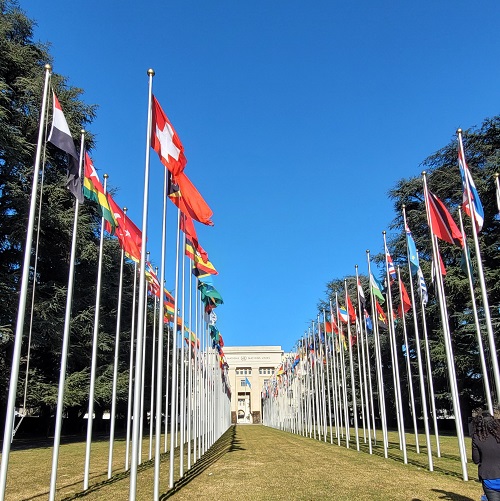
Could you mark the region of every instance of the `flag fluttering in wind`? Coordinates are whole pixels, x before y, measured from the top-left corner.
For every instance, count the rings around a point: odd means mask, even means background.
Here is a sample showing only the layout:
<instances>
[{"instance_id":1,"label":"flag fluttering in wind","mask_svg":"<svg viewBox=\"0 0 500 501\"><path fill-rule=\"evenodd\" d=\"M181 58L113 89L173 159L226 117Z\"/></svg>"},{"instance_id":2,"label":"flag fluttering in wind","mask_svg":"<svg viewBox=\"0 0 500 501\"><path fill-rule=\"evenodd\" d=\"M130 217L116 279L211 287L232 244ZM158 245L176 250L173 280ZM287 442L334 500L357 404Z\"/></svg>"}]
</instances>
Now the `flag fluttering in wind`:
<instances>
[{"instance_id":1,"label":"flag fluttering in wind","mask_svg":"<svg viewBox=\"0 0 500 501\"><path fill-rule=\"evenodd\" d=\"M109 204L104 188L94 167L92 160L85 150L84 163L84 176L83 193L85 197L96 202L100 213L107 223L105 227L107 232L114 235L117 223Z\"/></svg>"},{"instance_id":2,"label":"flag fluttering in wind","mask_svg":"<svg viewBox=\"0 0 500 501\"><path fill-rule=\"evenodd\" d=\"M346 292L347 304L347 309L350 323L354 324L356 321L356 313L353 306L352 302L349 295Z\"/></svg>"},{"instance_id":3,"label":"flag fluttering in wind","mask_svg":"<svg viewBox=\"0 0 500 501\"><path fill-rule=\"evenodd\" d=\"M117 224L115 233L118 238L119 243L127 256L128 257L136 262L140 262L141 256L142 233L127 215L121 209L108 192L107 198Z\"/></svg>"},{"instance_id":4,"label":"flag fluttering in wind","mask_svg":"<svg viewBox=\"0 0 500 501\"><path fill-rule=\"evenodd\" d=\"M339 317L342 322L342 323L347 324L349 320L349 317L346 309L337 305L338 313Z\"/></svg>"},{"instance_id":5,"label":"flag fluttering in wind","mask_svg":"<svg viewBox=\"0 0 500 501\"><path fill-rule=\"evenodd\" d=\"M416 274L419 268L419 261L418 254L415 243L410 230L407 224L405 226L406 239L407 239L408 254L410 265L412 275Z\"/></svg>"},{"instance_id":6,"label":"flag fluttering in wind","mask_svg":"<svg viewBox=\"0 0 500 501\"><path fill-rule=\"evenodd\" d=\"M363 308L365 307L366 303L364 292L359 278L358 276L357 283L358 293L360 302Z\"/></svg>"},{"instance_id":7,"label":"flag fluttering in wind","mask_svg":"<svg viewBox=\"0 0 500 501\"><path fill-rule=\"evenodd\" d=\"M464 152L461 134L459 132L458 139L458 161L464 193L463 194L463 211L475 221L477 232L480 232L483 226L484 220L484 211L474 182L466 162ZM469 200L471 201L472 207L469 206Z\"/></svg>"},{"instance_id":8,"label":"flag fluttering in wind","mask_svg":"<svg viewBox=\"0 0 500 501\"><path fill-rule=\"evenodd\" d=\"M53 95L53 119L48 141L58 148L68 154L67 188L81 204L84 201L82 187L82 183L79 174L79 158L65 117L60 104L54 92Z\"/></svg>"},{"instance_id":9,"label":"flag fluttering in wind","mask_svg":"<svg viewBox=\"0 0 500 501\"><path fill-rule=\"evenodd\" d=\"M194 273L195 268L200 271L200 274L208 274L217 275L218 273L214 266L209 260L207 252L203 249L199 243L193 221L190 217L182 213L181 216L181 225L180 223L181 230L186 234L186 239L185 254L193 261L193 274L198 275Z\"/></svg>"},{"instance_id":10,"label":"flag fluttering in wind","mask_svg":"<svg viewBox=\"0 0 500 501\"><path fill-rule=\"evenodd\" d=\"M396 280L397 276L393 261L388 250L387 246L385 246L385 251L387 263L388 272L390 279L391 283Z\"/></svg>"},{"instance_id":11,"label":"flag fluttering in wind","mask_svg":"<svg viewBox=\"0 0 500 501\"><path fill-rule=\"evenodd\" d=\"M461 232L457 226L448 210L442 201L436 196L432 192L428 191L428 206L430 218L431 218L432 230L435 236L444 241L458 246L463 247L463 240Z\"/></svg>"},{"instance_id":12,"label":"flag fluttering in wind","mask_svg":"<svg viewBox=\"0 0 500 501\"><path fill-rule=\"evenodd\" d=\"M155 97L153 95L152 108L151 147L157 152L162 163L172 174L176 175L180 174L184 170L187 160L184 154L184 148L180 140L178 135Z\"/></svg>"},{"instance_id":13,"label":"flag fluttering in wind","mask_svg":"<svg viewBox=\"0 0 500 501\"><path fill-rule=\"evenodd\" d=\"M215 308L219 305L223 304L223 300L220 294L213 285L201 282L200 282L198 286L198 290L200 291L202 301L205 305L205 312L209 313Z\"/></svg>"},{"instance_id":14,"label":"flag fluttering in wind","mask_svg":"<svg viewBox=\"0 0 500 501\"><path fill-rule=\"evenodd\" d=\"M399 283L402 301L402 304L399 305L398 310L398 316L402 317L403 315L403 310L405 314L406 313L410 310L412 306L411 303L407 290L404 284L400 278Z\"/></svg>"},{"instance_id":15,"label":"flag fluttering in wind","mask_svg":"<svg viewBox=\"0 0 500 501\"><path fill-rule=\"evenodd\" d=\"M388 328L388 324L387 317L384 311L376 299L375 302L377 313L377 322L379 327L385 330L389 329Z\"/></svg>"},{"instance_id":16,"label":"flag fluttering in wind","mask_svg":"<svg viewBox=\"0 0 500 501\"><path fill-rule=\"evenodd\" d=\"M382 286L379 281L375 278L373 274L370 274L370 284L373 295L377 298L378 298L381 303L385 303L385 299L382 293Z\"/></svg>"},{"instance_id":17,"label":"flag fluttering in wind","mask_svg":"<svg viewBox=\"0 0 500 501\"><path fill-rule=\"evenodd\" d=\"M419 282L419 289L422 302L423 305L426 306L428 301L428 295L424 277L421 268L419 267L417 274Z\"/></svg>"},{"instance_id":18,"label":"flag fluttering in wind","mask_svg":"<svg viewBox=\"0 0 500 501\"><path fill-rule=\"evenodd\" d=\"M145 278L148 283L148 292L157 297L160 298L161 292L161 288L159 280L155 272L152 267L150 262L146 262Z\"/></svg>"},{"instance_id":19,"label":"flag fluttering in wind","mask_svg":"<svg viewBox=\"0 0 500 501\"><path fill-rule=\"evenodd\" d=\"M364 310L364 315L365 319L366 327L368 330L373 331L373 325L372 320L367 310L365 308Z\"/></svg>"},{"instance_id":20,"label":"flag fluttering in wind","mask_svg":"<svg viewBox=\"0 0 500 501\"><path fill-rule=\"evenodd\" d=\"M213 226L212 218L213 212L203 198L196 188L184 173L175 176L171 175L169 180L168 195L171 201L185 214L191 218L206 225Z\"/></svg>"}]
</instances>

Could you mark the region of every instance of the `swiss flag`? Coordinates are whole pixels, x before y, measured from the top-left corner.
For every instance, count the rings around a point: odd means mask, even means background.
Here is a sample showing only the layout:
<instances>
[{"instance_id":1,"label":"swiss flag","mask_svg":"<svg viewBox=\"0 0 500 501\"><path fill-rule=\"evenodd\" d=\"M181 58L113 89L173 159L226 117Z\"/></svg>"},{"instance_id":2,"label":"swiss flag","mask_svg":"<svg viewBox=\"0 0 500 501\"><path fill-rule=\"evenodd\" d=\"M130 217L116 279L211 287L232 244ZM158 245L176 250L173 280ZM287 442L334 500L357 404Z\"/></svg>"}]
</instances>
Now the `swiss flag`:
<instances>
[{"instance_id":1,"label":"swiss flag","mask_svg":"<svg viewBox=\"0 0 500 501\"><path fill-rule=\"evenodd\" d=\"M178 135L155 97L153 95L152 110L151 146L157 153L161 161L170 172L175 175L182 173L185 167L187 160L184 154L184 149Z\"/></svg>"}]
</instances>

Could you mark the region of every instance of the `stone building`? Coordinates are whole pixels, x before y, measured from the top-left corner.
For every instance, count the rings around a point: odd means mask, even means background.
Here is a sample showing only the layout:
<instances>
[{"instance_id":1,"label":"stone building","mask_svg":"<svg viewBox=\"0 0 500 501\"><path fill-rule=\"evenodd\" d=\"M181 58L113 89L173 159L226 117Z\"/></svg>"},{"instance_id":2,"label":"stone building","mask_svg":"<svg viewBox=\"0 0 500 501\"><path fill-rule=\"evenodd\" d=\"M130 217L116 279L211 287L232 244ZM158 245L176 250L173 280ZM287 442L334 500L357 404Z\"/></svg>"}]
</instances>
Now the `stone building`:
<instances>
[{"instance_id":1,"label":"stone building","mask_svg":"<svg viewBox=\"0 0 500 501\"><path fill-rule=\"evenodd\" d=\"M281 362L284 353L281 346L224 346L224 352L229 368L229 378L232 390L231 413L233 423L260 423L262 410L261 391L265 381L270 378Z\"/></svg>"}]
</instances>

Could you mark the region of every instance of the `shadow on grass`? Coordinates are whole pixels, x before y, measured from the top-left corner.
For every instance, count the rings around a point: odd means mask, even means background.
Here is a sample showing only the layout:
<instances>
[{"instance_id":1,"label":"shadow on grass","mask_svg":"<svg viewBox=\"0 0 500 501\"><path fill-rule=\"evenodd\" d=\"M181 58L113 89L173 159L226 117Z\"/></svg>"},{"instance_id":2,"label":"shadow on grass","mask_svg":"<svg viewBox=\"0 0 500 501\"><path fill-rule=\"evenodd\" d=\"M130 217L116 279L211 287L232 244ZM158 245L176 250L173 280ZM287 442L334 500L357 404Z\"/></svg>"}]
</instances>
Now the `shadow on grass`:
<instances>
[{"instance_id":1,"label":"shadow on grass","mask_svg":"<svg viewBox=\"0 0 500 501\"><path fill-rule=\"evenodd\" d=\"M438 493L443 494L443 498L442 496L441 499L451 501L475 501L474 499L469 497L458 494L451 492L439 489L432 489L432 491ZM411 500L414 501L418 501L416 500Z\"/></svg>"},{"instance_id":2,"label":"shadow on grass","mask_svg":"<svg viewBox=\"0 0 500 501\"><path fill-rule=\"evenodd\" d=\"M159 499L164 500L168 499L189 483L195 478L216 462L227 453L246 449L238 445L242 442L236 438L236 426L232 425L225 433L194 465L191 469L186 472L184 476L175 482L173 487L167 492L161 495Z\"/></svg>"}]
</instances>

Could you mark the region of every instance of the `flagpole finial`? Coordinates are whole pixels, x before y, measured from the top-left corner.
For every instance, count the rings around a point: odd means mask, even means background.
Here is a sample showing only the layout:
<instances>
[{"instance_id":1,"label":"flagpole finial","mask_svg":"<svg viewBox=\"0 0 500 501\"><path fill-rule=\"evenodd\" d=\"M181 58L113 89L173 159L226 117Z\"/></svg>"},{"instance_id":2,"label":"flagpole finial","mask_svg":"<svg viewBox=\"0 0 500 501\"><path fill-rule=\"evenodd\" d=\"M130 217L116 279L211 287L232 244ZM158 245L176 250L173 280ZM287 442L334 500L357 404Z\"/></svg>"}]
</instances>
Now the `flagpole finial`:
<instances>
[{"instance_id":1,"label":"flagpole finial","mask_svg":"<svg viewBox=\"0 0 500 501\"><path fill-rule=\"evenodd\" d=\"M127 207L123 207L123 211L125 214L128 210L128 208Z\"/></svg>"},{"instance_id":2,"label":"flagpole finial","mask_svg":"<svg viewBox=\"0 0 500 501\"><path fill-rule=\"evenodd\" d=\"M357 270L358 269L358 265L356 263L355 265L355 269Z\"/></svg>"},{"instance_id":3,"label":"flagpole finial","mask_svg":"<svg viewBox=\"0 0 500 501\"><path fill-rule=\"evenodd\" d=\"M383 235L386 235L386 231L384 229L382 232Z\"/></svg>"},{"instance_id":4,"label":"flagpole finial","mask_svg":"<svg viewBox=\"0 0 500 501\"><path fill-rule=\"evenodd\" d=\"M425 176L427 174L425 170L424 171L423 170L421 174L423 175L421 176Z\"/></svg>"},{"instance_id":5,"label":"flagpole finial","mask_svg":"<svg viewBox=\"0 0 500 501\"><path fill-rule=\"evenodd\" d=\"M499 177L499 173L497 172L495 172L494 175L495 178L498 178Z\"/></svg>"},{"instance_id":6,"label":"flagpole finial","mask_svg":"<svg viewBox=\"0 0 500 501\"><path fill-rule=\"evenodd\" d=\"M147 71L147 75L152 77L153 76L155 75L155 71L151 68L150 67Z\"/></svg>"},{"instance_id":7,"label":"flagpole finial","mask_svg":"<svg viewBox=\"0 0 500 501\"><path fill-rule=\"evenodd\" d=\"M47 65L46 63L44 67L45 69L46 70L50 71L52 70L52 66L51 65L47 63Z\"/></svg>"},{"instance_id":8,"label":"flagpole finial","mask_svg":"<svg viewBox=\"0 0 500 501\"><path fill-rule=\"evenodd\" d=\"M104 179L108 179L109 177L109 176L106 172L103 176Z\"/></svg>"},{"instance_id":9,"label":"flagpole finial","mask_svg":"<svg viewBox=\"0 0 500 501\"><path fill-rule=\"evenodd\" d=\"M456 134L461 134L462 133L462 129L460 128L458 128L456 132L458 133Z\"/></svg>"},{"instance_id":10,"label":"flagpole finial","mask_svg":"<svg viewBox=\"0 0 500 501\"><path fill-rule=\"evenodd\" d=\"M402 209L405 209L406 207L406 206L404 203L402 206Z\"/></svg>"}]
</instances>

